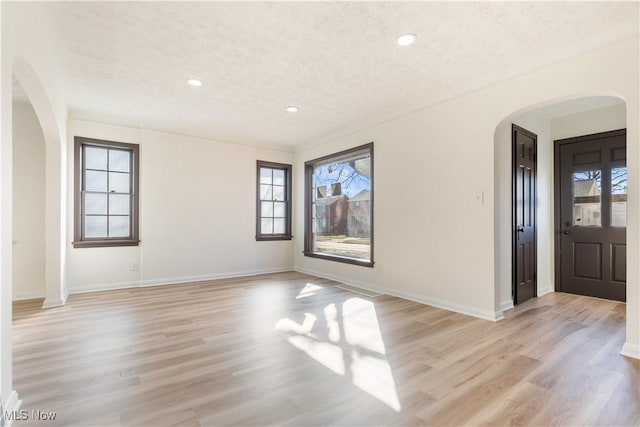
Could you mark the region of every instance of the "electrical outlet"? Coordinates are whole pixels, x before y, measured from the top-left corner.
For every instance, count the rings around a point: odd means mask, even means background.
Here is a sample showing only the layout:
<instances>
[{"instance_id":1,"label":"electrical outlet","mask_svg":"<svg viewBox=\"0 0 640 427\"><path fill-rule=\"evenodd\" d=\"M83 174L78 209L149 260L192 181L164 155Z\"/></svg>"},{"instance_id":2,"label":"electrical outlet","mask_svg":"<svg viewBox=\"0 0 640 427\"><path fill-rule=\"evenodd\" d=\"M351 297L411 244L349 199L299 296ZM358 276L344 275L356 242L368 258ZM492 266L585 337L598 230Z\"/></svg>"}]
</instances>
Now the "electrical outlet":
<instances>
[{"instance_id":1,"label":"electrical outlet","mask_svg":"<svg viewBox=\"0 0 640 427\"><path fill-rule=\"evenodd\" d=\"M129 271L137 271L139 266L139 265L138 261L131 261L129 269L131 270Z\"/></svg>"}]
</instances>

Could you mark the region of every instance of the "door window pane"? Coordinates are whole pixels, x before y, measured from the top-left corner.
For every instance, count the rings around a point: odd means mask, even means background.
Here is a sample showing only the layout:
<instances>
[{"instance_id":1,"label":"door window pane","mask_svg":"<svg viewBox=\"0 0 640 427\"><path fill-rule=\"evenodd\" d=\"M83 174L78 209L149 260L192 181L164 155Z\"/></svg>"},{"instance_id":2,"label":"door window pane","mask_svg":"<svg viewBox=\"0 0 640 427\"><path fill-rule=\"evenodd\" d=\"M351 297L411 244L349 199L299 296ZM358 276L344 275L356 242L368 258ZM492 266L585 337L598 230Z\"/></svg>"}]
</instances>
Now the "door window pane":
<instances>
[{"instance_id":1,"label":"door window pane","mask_svg":"<svg viewBox=\"0 0 640 427\"><path fill-rule=\"evenodd\" d=\"M611 227L626 227L627 223L627 167L620 167L618 168L612 168L611 173Z\"/></svg>"},{"instance_id":2,"label":"door window pane","mask_svg":"<svg viewBox=\"0 0 640 427\"><path fill-rule=\"evenodd\" d=\"M572 177L573 187L573 226L598 227L602 227L601 216L601 188L602 172L599 170L591 170L593 171L574 172Z\"/></svg>"}]
</instances>

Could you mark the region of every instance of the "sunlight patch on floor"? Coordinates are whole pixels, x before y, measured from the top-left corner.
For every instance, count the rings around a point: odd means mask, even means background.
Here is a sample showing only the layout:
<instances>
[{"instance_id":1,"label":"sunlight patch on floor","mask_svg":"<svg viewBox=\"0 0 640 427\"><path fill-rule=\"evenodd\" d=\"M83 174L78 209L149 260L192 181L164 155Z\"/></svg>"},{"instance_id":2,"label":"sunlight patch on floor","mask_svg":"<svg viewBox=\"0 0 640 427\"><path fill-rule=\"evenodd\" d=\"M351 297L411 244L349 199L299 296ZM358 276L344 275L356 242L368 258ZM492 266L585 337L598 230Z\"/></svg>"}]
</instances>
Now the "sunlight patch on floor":
<instances>
[{"instance_id":1,"label":"sunlight patch on floor","mask_svg":"<svg viewBox=\"0 0 640 427\"><path fill-rule=\"evenodd\" d=\"M341 303L330 303L322 309L323 320L311 313L305 313L301 323L285 317L276 323L274 330L288 335L287 340L292 346L304 352L311 358L338 375L350 377L353 385L400 413L401 408L391 368L385 356L386 350L380 329L374 304L370 301L358 297L348 299ZM299 296L305 294L308 284ZM308 292L316 292L310 286Z\"/></svg>"},{"instance_id":2,"label":"sunlight patch on floor","mask_svg":"<svg viewBox=\"0 0 640 427\"><path fill-rule=\"evenodd\" d=\"M288 342L300 350L304 352L310 357L318 362L333 372L344 377L345 373L344 357L343 350L339 347L323 341L318 341L311 337L299 335L289 337Z\"/></svg>"},{"instance_id":3,"label":"sunlight patch on floor","mask_svg":"<svg viewBox=\"0 0 640 427\"><path fill-rule=\"evenodd\" d=\"M351 367L353 384L364 391L381 401L397 412L400 412L401 407L397 393L396 386L390 366L386 359L368 355L362 355L357 351L351 351Z\"/></svg>"},{"instance_id":4,"label":"sunlight patch on floor","mask_svg":"<svg viewBox=\"0 0 640 427\"><path fill-rule=\"evenodd\" d=\"M375 352L381 355L385 355L386 351L379 326L374 304L372 302L359 298L350 298L344 302L342 312L346 342L352 346L359 347Z\"/></svg>"},{"instance_id":5,"label":"sunlight patch on floor","mask_svg":"<svg viewBox=\"0 0 640 427\"><path fill-rule=\"evenodd\" d=\"M315 285L311 283L307 283L304 287L299 293L296 297L296 299L300 299L315 295L319 290L323 289L323 287L318 285Z\"/></svg>"}]
</instances>

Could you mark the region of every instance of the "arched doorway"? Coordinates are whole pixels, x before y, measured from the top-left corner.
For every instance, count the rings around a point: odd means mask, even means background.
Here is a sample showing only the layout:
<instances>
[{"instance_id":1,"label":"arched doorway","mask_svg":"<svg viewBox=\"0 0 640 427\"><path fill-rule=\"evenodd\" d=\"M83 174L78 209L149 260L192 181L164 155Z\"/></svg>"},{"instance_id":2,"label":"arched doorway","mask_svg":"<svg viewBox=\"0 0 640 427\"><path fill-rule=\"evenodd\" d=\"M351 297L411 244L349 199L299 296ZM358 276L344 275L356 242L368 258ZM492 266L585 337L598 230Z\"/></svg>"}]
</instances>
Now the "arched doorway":
<instances>
[{"instance_id":1,"label":"arched doorway","mask_svg":"<svg viewBox=\"0 0 640 427\"><path fill-rule=\"evenodd\" d=\"M15 56L13 67L13 75L21 87L32 106L42 130L45 146L45 200L44 204L45 214L45 233L44 240L45 250L44 257L45 261L44 276L45 290L43 307L52 307L64 304L67 296L64 280L64 259L66 234L65 211L64 197L66 193L66 155L66 148L54 109L50 102L45 89L30 65L23 59Z\"/></svg>"},{"instance_id":2,"label":"arched doorway","mask_svg":"<svg viewBox=\"0 0 640 427\"><path fill-rule=\"evenodd\" d=\"M537 136L538 143L537 158L537 198L536 203L537 225L536 235L537 245L537 297L555 290L555 240L556 226L554 222L555 211L554 196L554 140L626 128L626 104L623 97L607 94L558 99L520 109L506 117L498 124L494 133L495 215L496 298L501 310L507 310L513 306L512 292L513 274L512 244L514 233L512 219L513 206L512 177L512 141L511 129L512 123L530 131Z\"/></svg>"}]
</instances>

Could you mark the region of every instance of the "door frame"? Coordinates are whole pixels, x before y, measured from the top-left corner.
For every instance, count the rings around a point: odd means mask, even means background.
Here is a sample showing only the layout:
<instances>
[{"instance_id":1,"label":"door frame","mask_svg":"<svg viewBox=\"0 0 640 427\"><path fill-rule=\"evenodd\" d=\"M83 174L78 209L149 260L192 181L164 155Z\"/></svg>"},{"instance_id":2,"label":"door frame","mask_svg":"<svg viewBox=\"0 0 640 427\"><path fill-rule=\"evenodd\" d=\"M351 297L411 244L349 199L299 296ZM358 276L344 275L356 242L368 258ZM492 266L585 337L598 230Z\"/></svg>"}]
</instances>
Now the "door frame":
<instances>
[{"instance_id":1,"label":"door frame","mask_svg":"<svg viewBox=\"0 0 640 427\"><path fill-rule=\"evenodd\" d=\"M561 211L560 192L561 188L560 175L560 150L563 145L579 143L601 139L617 136L626 135L626 128L602 132L592 134L554 140L554 192L553 196L554 206L554 274L555 284L554 288L555 292L562 292L562 268L561 245L561 221L560 217Z\"/></svg>"},{"instance_id":2,"label":"door frame","mask_svg":"<svg viewBox=\"0 0 640 427\"><path fill-rule=\"evenodd\" d=\"M512 184L511 221L512 225L511 229L512 249L512 300L515 306L516 302L517 275L517 212L517 191L516 187L517 177L517 164L516 131L526 135L534 140L534 145L535 157L533 175L534 173L534 219L533 223L534 247L534 257L536 270L534 274L536 281L533 291L533 298L538 297L537 286L537 249L538 245L537 230L537 204L538 200L537 173L537 146L538 138L536 134L524 128L512 123L511 132L511 142L512 158L511 162L512 176Z\"/></svg>"}]
</instances>

